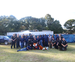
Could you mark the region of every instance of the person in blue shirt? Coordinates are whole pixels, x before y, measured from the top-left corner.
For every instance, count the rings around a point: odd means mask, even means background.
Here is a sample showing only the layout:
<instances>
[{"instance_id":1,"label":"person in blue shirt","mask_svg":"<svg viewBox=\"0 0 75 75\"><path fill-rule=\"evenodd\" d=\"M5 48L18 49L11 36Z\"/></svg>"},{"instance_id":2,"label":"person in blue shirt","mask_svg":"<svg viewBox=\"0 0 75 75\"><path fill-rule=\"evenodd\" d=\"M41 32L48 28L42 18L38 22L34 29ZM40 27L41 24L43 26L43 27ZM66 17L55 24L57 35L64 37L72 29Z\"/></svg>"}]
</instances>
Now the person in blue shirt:
<instances>
[{"instance_id":1,"label":"person in blue shirt","mask_svg":"<svg viewBox=\"0 0 75 75\"><path fill-rule=\"evenodd\" d=\"M17 52L21 51L25 51L30 50L32 49L31 44L30 45L24 48L17 50Z\"/></svg>"},{"instance_id":2,"label":"person in blue shirt","mask_svg":"<svg viewBox=\"0 0 75 75\"><path fill-rule=\"evenodd\" d=\"M40 38L39 36L40 40L40 42L39 42L42 47L43 47L43 38L40 34Z\"/></svg>"},{"instance_id":3,"label":"person in blue shirt","mask_svg":"<svg viewBox=\"0 0 75 75\"><path fill-rule=\"evenodd\" d=\"M23 36L22 34L20 40L21 44L21 48L25 47L24 46L24 41L25 41L23 37Z\"/></svg>"},{"instance_id":4,"label":"person in blue shirt","mask_svg":"<svg viewBox=\"0 0 75 75\"><path fill-rule=\"evenodd\" d=\"M42 35L43 41L43 48L45 46L44 39L44 35Z\"/></svg>"},{"instance_id":5,"label":"person in blue shirt","mask_svg":"<svg viewBox=\"0 0 75 75\"><path fill-rule=\"evenodd\" d=\"M59 40L59 37L56 33L55 36L55 38L56 42L58 38Z\"/></svg>"},{"instance_id":6,"label":"person in blue shirt","mask_svg":"<svg viewBox=\"0 0 75 75\"><path fill-rule=\"evenodd\" d=\"M45 47L48 47L48 37L45 33L44 39Z\"/></svg>"},{"instance_id":7,"label":"person in blue shirt","mask_svg":"<svg viewBox=\"0 0 75 75\"><path fill-rule=\"evenodd\" d=\"M28 36L26 34L25 38L26 46L27 48L28 42Z\"/></svg>"}]
</instances>

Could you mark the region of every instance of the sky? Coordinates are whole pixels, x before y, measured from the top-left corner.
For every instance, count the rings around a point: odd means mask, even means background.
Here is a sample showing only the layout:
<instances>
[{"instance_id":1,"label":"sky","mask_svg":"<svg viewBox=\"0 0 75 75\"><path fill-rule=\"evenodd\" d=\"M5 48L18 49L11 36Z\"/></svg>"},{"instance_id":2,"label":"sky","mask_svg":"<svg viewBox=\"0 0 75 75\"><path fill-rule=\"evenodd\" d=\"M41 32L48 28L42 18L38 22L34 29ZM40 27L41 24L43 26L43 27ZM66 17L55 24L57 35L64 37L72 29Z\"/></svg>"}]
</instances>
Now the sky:
<instances>
[{"instance_id":1,"label":"sky","mask_svg":"<svg viewBox=\"0 0 75 75\"><path fill-rule=\"evenodd\" d=\"M0 12L0 16L5 16L3 15L8 16L12 15L15 16L18 20L24 17L31 16L37 18L42 18L43 17L44 18L46 14L50 14L53 19L54 17L54 20L59 20L59 21L63 28L64 23L68 20L71 19L75 19L75 12Z\"/></svg>"}]
</instances>

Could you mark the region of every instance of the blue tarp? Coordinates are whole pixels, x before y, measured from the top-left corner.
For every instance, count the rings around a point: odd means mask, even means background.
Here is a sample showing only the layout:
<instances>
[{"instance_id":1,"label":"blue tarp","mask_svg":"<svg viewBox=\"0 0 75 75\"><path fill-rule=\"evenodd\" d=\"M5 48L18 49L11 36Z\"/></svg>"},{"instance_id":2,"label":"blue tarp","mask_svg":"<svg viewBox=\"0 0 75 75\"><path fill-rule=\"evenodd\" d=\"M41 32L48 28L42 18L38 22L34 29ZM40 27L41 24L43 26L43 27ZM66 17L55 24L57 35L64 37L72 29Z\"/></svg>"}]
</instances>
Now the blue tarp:
<instances>
[{"instance_id":1,"label":"blue tarp","mask_svg":"<svg viewBox=\"0 0 75 75\"><path fill-rule=\"evenodd\" d=\"M71 34L66 35L68 34L62 35L63 37L63 39L64 37L66 41L71 43L74 42L75 42L75 35Z\"/></svg>"}]
</instances>

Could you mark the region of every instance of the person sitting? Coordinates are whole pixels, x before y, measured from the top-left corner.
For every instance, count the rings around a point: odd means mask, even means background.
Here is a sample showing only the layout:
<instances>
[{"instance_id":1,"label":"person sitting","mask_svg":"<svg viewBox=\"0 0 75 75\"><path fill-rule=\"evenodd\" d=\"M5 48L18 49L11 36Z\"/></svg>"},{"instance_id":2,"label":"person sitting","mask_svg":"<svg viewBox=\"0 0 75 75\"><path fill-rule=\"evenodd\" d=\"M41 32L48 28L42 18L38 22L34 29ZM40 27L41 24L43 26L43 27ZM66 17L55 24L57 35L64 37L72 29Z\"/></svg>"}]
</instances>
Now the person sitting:
<instances>
[{"instance_id":1,"label":"person sitting","mask_svg":"<svg viewBox=\"0 0 75 75\"><path fill-rule=\"evenodd\" d=\"M57 38L55 46L55 49L58 49L59 42L59 38Z\"/></svg>"},{"instance_id":2,"label":"person sitting","mask_svg":"<svg viewBox=\"0 0 75 75\"><path fill-rule=\"evenodd\" d=\"M54 48L56 44L56 41L54 39L53 37L52 41L51 45L52 43L52 48Z\"/></svg>"},{"instance_id":3,"label":"person sitting","mask_svg":"<svg viewBox=\"0 0 75 75\"><path fill-rule=\"evenodd\" d=\"M62 40L61 46L62 44L62 50L67 50L67 46L68 46L66 41L64 37Z\"/></svg>"},{"instance_id":4,"label":"person sitting","mask_svg":"<svg viewBox=\"0 0 75 75\"><path fill-rule=\"evenodd\" d=\"M31 43L30 45L24 48L17 50L17 52L22 51L32 50Z\"/></svg>"},{"instance_id":5,"label":"person sitting","mask_svg":"<svg viewBox=\"0 0 75 75\"><path fill-rule=\"evenodd\" d=\"M61 46L62 41L60 37L59 40L58 48L61 50L62 50L62 44Z\"/></svg>"},{"instance_id":6,"label":"person sitting","mask_svg":"<svg viewBox=\"0 0 75 75\"><path fill-rule=\"evenodd\" d=\"M38 42L35 37L33 43L34 50L37 49L39 49L38 44Z\"/></svg>"}]
</instances>

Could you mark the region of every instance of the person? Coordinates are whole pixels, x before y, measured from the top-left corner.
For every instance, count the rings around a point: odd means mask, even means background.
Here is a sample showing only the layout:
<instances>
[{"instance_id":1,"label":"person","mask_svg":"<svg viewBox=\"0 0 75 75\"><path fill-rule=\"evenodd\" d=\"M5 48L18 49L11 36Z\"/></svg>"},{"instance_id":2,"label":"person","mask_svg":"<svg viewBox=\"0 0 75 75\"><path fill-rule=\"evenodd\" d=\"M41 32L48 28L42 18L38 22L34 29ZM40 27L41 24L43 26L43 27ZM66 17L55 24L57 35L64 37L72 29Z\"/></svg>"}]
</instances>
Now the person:
<instances>
[{"instance_id":1,"label":"person","mask_svg":"<svg viewBox=\"0 0 75 75\"><path fill-rule=\"evenodd\" d=\"M11 48L12 50L12 45L13 47L13 44L15 49L15 44L16 38L14 33L13 36L11 38L12 42L11 43Z\"/></svg>"},{"instance_id":2,"label":"person","mask_svg":"<svg viewBox=\"0 0 75 75\"><path fill-rule=\"evenodd\" d=\"M52 41L54 37L52 34Z\"/></svg>"},{"instance_id":3,"label":"person","mask_svg":"<svg viewBox=\"0 0 75 75\"><path fill-rule=\"evenodd\" d=\"M24 34L22 35L25 40L25 35Z\"/></svg>"},{"instance_id":4,"label":"person","mask_svg":"<svg viewBox=\"0 0 75 75\"><path fill-rule=\"evenodd\" d=\"M57 38L55 46L55 49L58 49L59 42L59 38Z\"/></svg>"},{"instance_id":5,"label":"person","mask_svg":"<svg viewBox=\"0 0 75 75\"><path fill-rule=\"evenodd\" d=\"M42 47L43 45L43 39L41 35L40 36L40 42L39 42Z\"/></svg>"},{"instance_id":6,"label":"person","mask_svg":"<svg viewBox=\"0 0 75 75\"><path fill-rule=\"evenodd\" d=\"M43 38L43 48L45 46L44 41L44 35L42 36Z\"/></svg>"},{"instance_id":7,"label":"person","mask_svg":"<svg viewBox=\"0 0 75 75\"><path fill-rule=\"evenodd\" d=\"M24 48L17 50L17 52L22 51L32 50L31 43L30 45Z\"/></svg>"},{"instance_id":8,"label":"person","mask_svg":"<svg viewBox=\"0 0 75 75\"><path fill-rule=\"evenodd\" d=\"M51 44L52 38L50 34L48 37L48 44L51 49Z\"/></svg>"},{"instance_id":9,"label":"person","mask_svg":"<svg viewBox=\"0 0 75 75\"><path fill-rule=\"evenodd\" d=\"M38 35L36 39L38 42L39 45L40 40L39 36Z\"/></svg>"},{"instance_id":10,"label":"person","mask_svg":"<svg viewBox=\"0 0 75 75\"><path fill-rule=\"evenodd\" d=\"M37 49L39 49L38 44L38 42L35 37L33 43L34 50Z\"/></svg>"},{"instance_id":11,"label":"person","mask_svg":"<svg viewBox=\"0 0 75 75\"><path fill-rule=\"evenodd\" d=\"M17 34L16 43L16 48L18 48L19 47L19 43L20 39L19 34Z\"/></svg>"},{"instance_id":12,"label":"person","mask_svg":"<svg viewBox=\"0 0 75 75\"><path fill-rule=\"evenodd\" d=\"M55 38L56 42L58 38L59 40L59 37L56 33L55 36Z\"/></svg>"},{"instance_id":13,"label":"person","mask_svg":"<svg viewBox=\"0 0 75 75\"><path fill-rule=\"evenodd\" d=\"M68 46L66 41L64 37L62 40L61 46L62 44L62 50L67 50L67 46Z\"/></svg>"},{"instance_id":14,"label":"person","mask_svg":"<svg viewBox=\"0 0 75 75\"><path fill-rule=\"evenodd\" d=\"M25 38L26 46L27 48L28 42L28 37L27 34Z\"/></svg>"},{"instance_id":15,"label":"person","mask_svg":"<svg viewBox=\"0 0 75 75\"><path fill-rule=\"evenodd\" d=\"M60 37L59 40L58 48L61 50L62 48L62 44L61 46L62 41Z\"/></svg>"},{"instance_id":16,"label":"person","mask_svg":"<svg viewBox=\"0 0 75 75\"><path fill-rule=\"evenodd\" d=\"M34 39L32 35L31 33L28 39L30 39L32 42Z\"/></svg>"},{"instance_id":17,"label":"person","mask_svg":"<svg viewBox=\"0 0 75 75\"><path fill-rule=\"evenodd\" d=\"M45 33L44 39L45 47L48 47L48 37Z\"/></svg>"},{"instance_id":18,"label":"person","mask_svg":"<svg viewBox=\"0 0 75 75\"><path fill-rule=\"evenodd\" d=\"M31 33L28 39L31 39L28 41L31 41L31 45L33 48L33 41L34 39Z\"/></svg>"},{"instance_id":19,"label":"person","mask_svg":"<svg viewBox=\"0 0 75 75\"><path fill-rule=\"evenodd\" d=\"M22 34L20 39L21 47L22 49L24 46L24 39Z\"/></svg>"},{"instance_id":20,"label":"person","mask_svg":"<svg viewBox=\"0 0 75 75\"><path fill-rule=\"evenodd\" d=\"M62 41L63 37L60 33L59 36L59 40L61 38Z\"/></svg>"},{"instance_id":21,"label":"person","mask_svg":"<svg viewBox=\"0 0 75 75\"><path fill-rule=\"evenodd\" d=\"M33 38L35 38L35 35L33 35Z\"/></svg>"},{"instance_id":22,"label":"person","mask_svg":"<svg viewBox=\"0 0 75 75\"><path fill-rule=\"evenodd\" d=\"M31 47L33 48L33 40L32 42L29 38L28 40L28 44L27 45L28 47L31 43Z\"/></svg>"},{"instance_id":23,"label":"person","mask_svg":"<svg viewBox=\"0 0 75 75\"><path fill-rule=\"evenodd\" d=\"M52 43L52 48L54 48L56 44L56 39L55 41L53 37L52 41L51 45Z\"/></svg>"}]
</instances>

